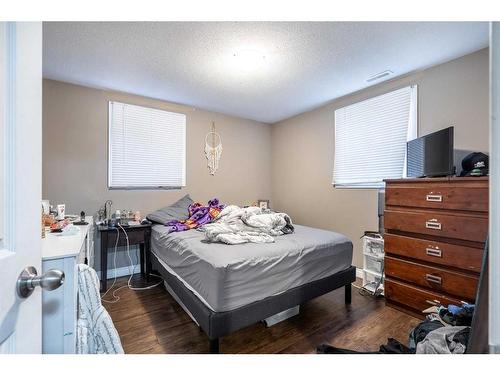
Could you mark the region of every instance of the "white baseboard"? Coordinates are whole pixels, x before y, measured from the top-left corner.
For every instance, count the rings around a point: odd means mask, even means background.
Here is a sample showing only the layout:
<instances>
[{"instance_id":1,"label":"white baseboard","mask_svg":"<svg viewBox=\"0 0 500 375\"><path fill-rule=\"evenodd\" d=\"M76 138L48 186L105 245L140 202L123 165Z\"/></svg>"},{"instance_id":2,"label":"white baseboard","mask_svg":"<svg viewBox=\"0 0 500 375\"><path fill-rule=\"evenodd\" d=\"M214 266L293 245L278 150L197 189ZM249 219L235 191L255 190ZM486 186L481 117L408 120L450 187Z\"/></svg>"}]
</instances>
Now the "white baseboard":
<instances>
[{"instance_id":1,"label":"white baseboard","mask_svg":"<svg viewBox=\"0 0 500 375\"><path fill-rule=\"evenodd\" d=\"M359 278L363 278L363 270L360 268L356 267L356 277Z\"/></svg>"},{"instance_id":2,"label":"white baseboard","mask_svg":"<svg viewBox=\"0 0 500 375\"><path fill-rule=\"evenodd\" d=\"M124 266L126 267L122 267L114 269L108 269L107 275L107 279L110 280L110 279L114 279L115 275L115 273L117 278L119 277L128 276L132 273L132 268L128 266ZM135 273L139 273L140 271L139 265L138 267L137 265L135 272ZM97 271L97 273L100 280L101 277L101 271Z\"/></svg>"}]
</instances>

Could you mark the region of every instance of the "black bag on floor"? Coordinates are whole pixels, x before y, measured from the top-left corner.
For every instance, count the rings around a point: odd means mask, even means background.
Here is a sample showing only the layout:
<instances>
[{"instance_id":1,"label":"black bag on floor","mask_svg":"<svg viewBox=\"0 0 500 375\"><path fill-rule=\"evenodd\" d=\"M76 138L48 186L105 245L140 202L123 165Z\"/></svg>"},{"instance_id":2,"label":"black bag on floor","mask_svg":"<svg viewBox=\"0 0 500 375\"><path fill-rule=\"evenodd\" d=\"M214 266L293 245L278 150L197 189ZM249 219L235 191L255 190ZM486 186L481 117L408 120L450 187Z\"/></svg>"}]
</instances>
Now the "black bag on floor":
<instances>
[{"instance_id":1,"label":"black bag on floor","mask_svg":"<svg viewBox=\"0 0 500 375\"><path fill-rule=\"evenodd\" d=\"M379 351L373 352L360 352L347 349L337 348L326 344L320 345L317 349L317 354L414 354L415 350L410 349L401 343L397 340L393 338L389 338L386 345L380 345Z\"/></svg>"}]
</instances>

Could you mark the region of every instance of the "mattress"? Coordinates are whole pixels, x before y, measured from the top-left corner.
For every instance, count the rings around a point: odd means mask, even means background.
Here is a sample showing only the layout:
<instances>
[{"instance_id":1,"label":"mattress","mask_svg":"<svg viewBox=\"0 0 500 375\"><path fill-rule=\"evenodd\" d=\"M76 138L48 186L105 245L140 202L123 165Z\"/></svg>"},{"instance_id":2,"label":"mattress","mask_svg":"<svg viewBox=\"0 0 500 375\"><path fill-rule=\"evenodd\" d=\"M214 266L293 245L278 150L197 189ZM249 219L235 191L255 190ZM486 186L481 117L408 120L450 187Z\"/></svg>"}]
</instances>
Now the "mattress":
<instances>
[{"instance_id":1,"label":"mattress","mask_svg":"<svg viewBox=\"0 0 500 375\"><path fill-rule=\"evenodd\" d=\"M210 243L204 240L204 233L196 230L168 233L168 228L161 225L154 225L152 229L151 246L153 254L168 271L180 279L187 288L194 292L207 307L216 312L229 311L259 300L282 293L292 288L330 276L351 266L353 243L345 236L334 232L297 225L294 233L276 237L275 243L248 243L236 245L229 245L218 243Z\"/></svg>"}]
</instances>

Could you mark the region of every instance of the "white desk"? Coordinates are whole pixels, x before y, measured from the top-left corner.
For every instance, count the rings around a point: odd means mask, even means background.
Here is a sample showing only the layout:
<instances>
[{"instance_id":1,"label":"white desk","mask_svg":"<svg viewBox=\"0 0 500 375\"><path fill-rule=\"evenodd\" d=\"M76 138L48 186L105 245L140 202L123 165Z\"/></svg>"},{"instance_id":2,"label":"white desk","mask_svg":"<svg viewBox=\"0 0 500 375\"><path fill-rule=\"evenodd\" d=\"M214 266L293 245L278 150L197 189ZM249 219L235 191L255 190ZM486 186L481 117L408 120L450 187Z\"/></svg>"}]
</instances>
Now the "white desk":
<instances>
[{"instance_id":1,"label":"white desk","mask_svg":"<svg viewBox=\"0 0 500 375\"><path fill-rule=\"evenodd\" d=\"M46 233L46 238L42 239L42 273L52 269L61 269L65 274L65 280L63 286L50 292L42 291L42 353L63 353L74 354L76 349L76 332L78 297L78 289L76 268L79 263L84 263L86 257L92 267L93 263L94 242L93 229L93 219L90 215L85 220L90 224L83 226L74 226L79 229L78 233L67 237L56 233Z\"/></svg>"}]
</instances>

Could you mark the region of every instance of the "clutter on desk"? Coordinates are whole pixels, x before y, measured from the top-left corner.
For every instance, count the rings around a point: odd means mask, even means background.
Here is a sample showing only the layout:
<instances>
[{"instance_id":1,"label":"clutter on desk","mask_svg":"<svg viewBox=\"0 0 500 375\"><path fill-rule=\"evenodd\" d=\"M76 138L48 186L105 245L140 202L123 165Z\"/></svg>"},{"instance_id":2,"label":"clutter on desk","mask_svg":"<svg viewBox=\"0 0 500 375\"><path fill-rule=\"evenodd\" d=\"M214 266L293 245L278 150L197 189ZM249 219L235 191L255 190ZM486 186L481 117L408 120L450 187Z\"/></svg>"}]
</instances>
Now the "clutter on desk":
<instances>
[{"instance_id":1,"label":"clutter on desk","mask_svg":"<svg viewBox=\"0 0 500 375\"><path fill-rule=\"evenodd\" d=\"M115 212L114 217L117 219L124 220L128 220L128 219L132 220L135 219L135 214L132 210L124 209L120 210L118 208Z\"/></svg>"},{"instance_id":2,"label":"clutter on desk","mask_svg":"<svg viewBox=\"0 0 500 375\"><path fill-rule=\"evenodd\" d=\"M49 200L41 200L41 238L45 238L46 232L56 233L61 236L70 236L79 233L79 229L69 224L80 225L89 225L85 220L85 212L81 211L80 215L69 215L65 214L66 208L65 204L57 204L57 210L54 209Z\"/></svg>"},{"instance_id":3,"label":"clutter on desk","mask_svg":"<svg viewBox=\"0 0 500 375\"><path fill-rule=\"evenodd\" d=\"M45 231L46 226L49 226L55 222L55 220L53 216L51 216L51 208L50 201L48 200L42 200L41 203L41 239L45 238Z\"/></svg>"},{"instance_id":4,"label":"clutter on desk","mask_svg":"<svg viewBox=\"0 0 500 375\"><path fill-rule=\"evenodd\" d=\"M65 219L63 220L57 221L50 225L50 231L53 233L62 232L62 231L66 226L70 224L70 220L69 219Z\"/></svg>"},{"instance_id":5,"label":"clutter on desk","mask_svg":"<svg viewBox=\"0 0 500 375\"><path fill-rule=\"evenodd\" d=\"M103 205L104 206L101 206L97 212L97 219L96 223L99 224L105 224L107 220L111 218L111 208L113 204L114 203L110 200L106 200Z\"/></svg>"},{"instance_id":6,"label":"clutter on desk","mask_svg":"<svg viewBox=\"0 0 500 375\"><path fill-rule=\"evenodd\" d=\"M141 215L140 211L134 211L130 209L116 209L112 214L112 207L113 203L111 200L107 200L100 208L97 212L97 216L96 225L103 225L114 228L119 225L126 226L134 226L141 225ZM75 223L73 224L80 225Z\"/></svg>"},{"instance_id":7,"label":"clutter on desk","mask_svg":"<svg viewBox=\"0 0 500 375\"><path fill-rule=\"evenodd\" d=\"M48 228L44 226L44 233L47 229L52 234L59 236L72 236L80 233L80 229L76 226L70 224L74 224L68 219L60 220L58 221L52 218L49 218L49 221L53 221L48 227ZM45 236L45 232L42 237L43 239ZM43 223L46 224L46 221Z\"/></svg>"},{"instance_id":8,"label":"clutter on desk","mask_svg":"<svg viewBox=\"0 0 500 375\"><path fill-rule=\"evenodd\" d=\"M97 222L104 222L102 221L106 220L105 210L104 207L101 207L97 212Z\"/></svg>"},{"instance_id":9,"label":"clutter on desk","mask_svg":"<svg viewBox=\"0 0 500 375\"><path fill-rule=\"evenodd\" d=\"M58 220L62 220L65 219L65 204L58 204L57 207L57 218Z\"/></svg>"},{"instance_id":10,"label":"clutter on desk","mask_svg":"<svg viewBox=\"0 0 500 375\"><path fill-rule=\"evenodd\" d=\"M80 220L78 221L74 221L73 224L76 225L88 225L88 222L85 221L85 212L83 211L81 211L80 216Z\"/></svg>"},{"instance_id":11,"label":"clutter on desk","mask_svg":"<svg viewBox=\"0 0 500 375\"><path fill-rule=\"evenodd\" d=\"M50 205L50 201L48 200L42 200L42 213L46 215L48 215L50 214L50 210L51 206Z\"/></svg>"},{"instance_id":12,"label":"clutter on desk","mask_svg":"<svg viewBox=\"0 0 500 375\"><path fill-rule=\"evenodd\" d=\"M43 222L45 227L49 227L53 224L57 222L54 215L52 214L44 214L43 217Z\"/></svg>"},{"instance_id":13,"label":"clutter on desk","mask_svg":"<svg viewBox=\"0 0 500 375\"><path fill-rule=\"evenodd\" d=\"M61 232L55 234L58 236L70 236L77 235L79 232L80 234L80 229L77 227L72 225L68 225L63 228Z\"/></svg>"}]
</instances>

